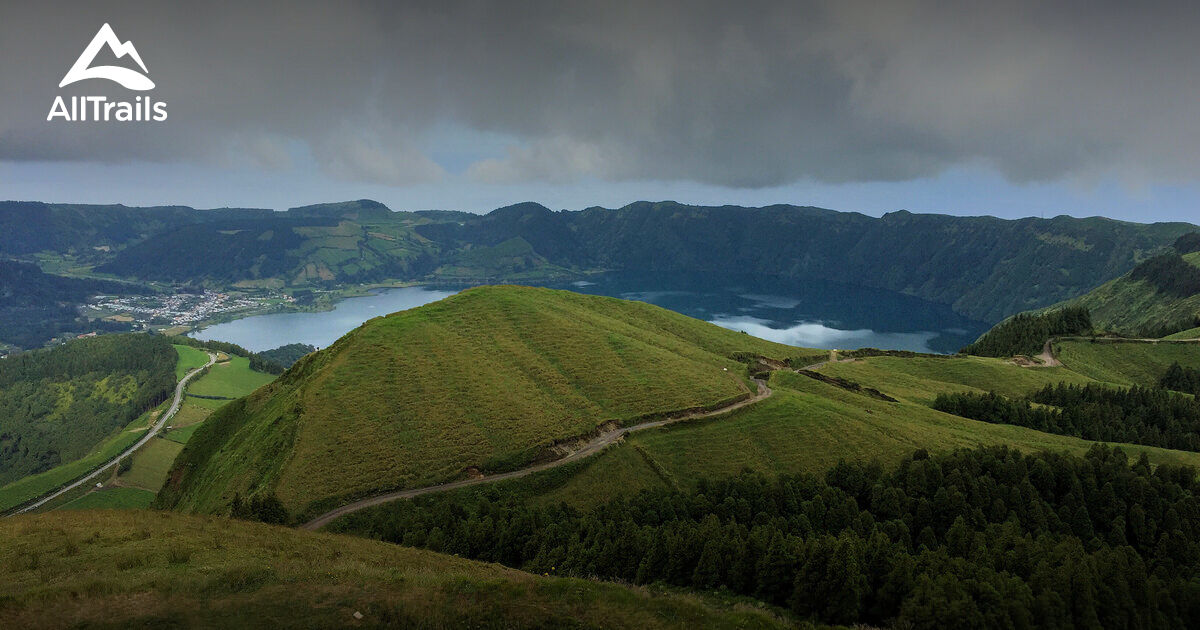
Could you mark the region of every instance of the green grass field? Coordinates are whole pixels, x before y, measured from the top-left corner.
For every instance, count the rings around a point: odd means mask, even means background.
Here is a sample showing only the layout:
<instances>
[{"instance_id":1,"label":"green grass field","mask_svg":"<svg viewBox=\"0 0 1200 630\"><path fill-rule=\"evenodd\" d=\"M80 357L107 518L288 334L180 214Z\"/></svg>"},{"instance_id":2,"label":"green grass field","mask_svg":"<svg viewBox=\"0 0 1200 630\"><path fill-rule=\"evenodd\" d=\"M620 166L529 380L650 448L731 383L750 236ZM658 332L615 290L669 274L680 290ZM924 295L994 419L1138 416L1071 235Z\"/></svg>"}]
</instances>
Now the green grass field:
<instances>
[{"instance_id":1,"label":"green grass field","mask_svg":"<svg viewBox=\"0 0 1200 630\"><path fill-rule=\"evenodd\" d=\"M535 628L758 629L796 626L757 605L661 590L585 580L538 576L490 564L354 537L305 532L247 522L155 512L108 510L17 517L0 521L0 583L5 585L0 604L0 625L11 628L108 627L288 627Z\"/></svg>"},{"instance_id":2,"label":"green grass field","mask_svg":"<svg viewBox=\"0 0 1200 630\"><path fill-rule=\"evenodd\" d=\"M188 386L188 393L207 396L221 396L232 400L249 394L260 387L275 380L275 376L251 370L249 364L249 358L234 356L227 361L213 365L206 374ZM211 409L216 409L227 404L228 400L216 400L197 398L188 398L189 404Z\"/></svg>"},{"instance_id":3,"label":"green grass field","mask_svg":"<svg viewBox=\"0 0 1200 630\"><path fill-rule=\"evenodd\" d=\"M120 476L122 484L156 492L161 488L176 457L183 447L182 443L158 437L154 437L133 454L132 466L130 470Z\"/></svg>"},{"instance_id":4,"label":"green grass field","mask_svg":"<svg viewBox=\"0 0 1200 630\"><path fill-rule=\"evenodd\" d=\"M1185 340L1200 339L1200 328L1194 328L1189 330L1183 331L1164 338L1168 340Z\"/></svg>"},{"instance_id":5,"label":"green grass field","mask_svg":"<svg viewBox=\"0 0 1200 630\"><path fill-rule=\"evenodd\" d=\"M585 434L607 421L627 421L644 415L731 401L750 392L745 366L729 357L741 350L782 358L814 353L761 340L642 303L544 289L483 286L420 308L369 321L327 349L306 359L284 379L214 414L192 438L180 460L186 479L178 494L163 499L166 504L197 511L223 510L236 491L244 496L272 488L288 509L298 513L317 501L332 501L389 488L418 486L460 477L468 466L519 467L554 440Z\"/></svg>"},{"instance_id":6,"label":"green grass field","mask_svg":"<svg viewBox=\"0 0 1200 630\"><path fill-rule=\"evenodd\" d=\"M191 437L200 426L200 423L195 423L173 429L163 432L162 437L165 439L182 444L186 444Z\"/></svg>"},{"instance_id":7,"label":"green grass field","mask_svg":"<svg viewBox=\"0 0 1200 630\"><path fill-rule=\"evenodd\" d=\"M699 479L734 475L748 468L769 475L804 472L819 473L842 460L875 460L890 466L922 447L932 452L1004 443L1028 451L1052 450L1083 454L1093 443L1080 439L1040 432L1016 426L984 423L938 412L919 402L889 403L822 383L794 373L776 372L770 381L775 394L769 399L724 416L630 434L622 444L581 465L574 475L543 474L560 482L552 483L534 479L514 483L535 486L534 491L521 490L537 503L565 502L582 508L640 489L659 486L686 487ZM1134 445L1120 445L1134 457L1145 451L1153 463L1200 465L1200 454ZM951 389L939 380L933 387ZM877 357L863 363L885 360Z\"/></svg>"},{"instance_id":8,"label":"green grass field","mask_svg":"<svg viewBox=\"0 0 1200 630\"><path fill-rule=\"evenodd\" d=\"M174 418L170 421L169 425L175 427L183 427L197 424L204 421L211 413L210 409L194 404L192 399L185 398L185 400L176 414Z\"/></svg>"},{"instance_id":9,"label":"green grass field","mask_svg":"<svg viewBox=\"0 0 1200 630\"><path fill-rule=\"evenodd\" d=\"M1126 386L1134 384L1148 386L1156 384L1173 362L1177 362L1187 367L1200 368L1200 344L1190 343L1111 343L1080 341L1063 341L1057 345L1057 355L1066 367L1095 380Z\"/></svg>"},{"instance_id":10,"label":"green grass field","mask_svg":"<svg viewBox=\"0 0 1200 630\"><path fill-rule=\"evenodd\" d=\"M124 487L111 487L93 491L65 504L57 509L62 510L122 509L143 509L148 508L156 495L152 492L138 488Z\"/></svg>"},{"instance_id":11,"label":"green grass field","mask_svg":"<svg viewBox=\"0 0 1200 630\"><path fill-rule=\"evenodd\" d=\"M127 426L115 432L98 445L83 458L56 467L41 473L23 478L0 488L0 511L4 511L49 492L77 478L114 457L137 441L145 432L150 414L144 414Z\"/></svg>"},{"instance_id":12,"label":"green grass field","mask_svg":"<svg viewBox=\"0 0 1200 630\"><path fill-rule=\"evenodd\" d=\"M208 360L208 356L206 352L200 349L185 345L173 344L179 356L179 360L176 366L176 381L181 380L190 370L203 366Z\"/></svg>"}]
</instances>

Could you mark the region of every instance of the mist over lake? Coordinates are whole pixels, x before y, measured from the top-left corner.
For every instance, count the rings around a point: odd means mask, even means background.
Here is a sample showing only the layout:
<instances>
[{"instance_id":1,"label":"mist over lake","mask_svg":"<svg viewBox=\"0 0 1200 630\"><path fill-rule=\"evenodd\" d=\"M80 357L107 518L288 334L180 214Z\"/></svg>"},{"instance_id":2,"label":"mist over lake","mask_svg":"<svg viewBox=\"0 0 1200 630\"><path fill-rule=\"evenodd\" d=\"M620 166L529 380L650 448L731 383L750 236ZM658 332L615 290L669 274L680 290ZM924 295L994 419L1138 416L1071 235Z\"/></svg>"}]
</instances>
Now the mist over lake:
<instances>
[{"instance_id":1,"label":"mist over lake","mask_svg":"<svg viewBox=\"0 0 1200 630\"><path fill-rule=\"evenodd\" d=\"M947 306L892 292L821 281L733 274L669 274L620 272L594 275L585 280L544 285L579 292L648 302L677 312L772 341L807 347L852 349L862 347L944 353L955 352L987 330L987 324L961 316ZM290 343L307 343L323 348L369 319L436 301L460 291L463 287L410 287L375 291L371 296L344 299L330 311L258 315L211 326L193 334L197 339L230 341L258 352Z\"/></svg>"}]
</instances>

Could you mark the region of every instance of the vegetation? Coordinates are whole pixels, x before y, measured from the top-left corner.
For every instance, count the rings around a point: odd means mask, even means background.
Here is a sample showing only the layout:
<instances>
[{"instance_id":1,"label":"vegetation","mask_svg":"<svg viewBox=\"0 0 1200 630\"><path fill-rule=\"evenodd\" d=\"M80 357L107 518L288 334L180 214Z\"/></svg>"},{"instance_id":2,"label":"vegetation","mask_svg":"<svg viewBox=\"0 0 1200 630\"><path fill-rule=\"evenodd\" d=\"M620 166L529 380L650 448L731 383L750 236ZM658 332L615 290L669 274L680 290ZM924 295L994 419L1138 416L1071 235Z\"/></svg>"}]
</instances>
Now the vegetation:
<instances>
[{"instance_id":1,"label":"vegetation","mask_svg":"<svg viewBox=\"0 0 1200 630\"><path fill-rule=\"evenodd\" d=\"M1185 298L1200 293L1200 269L1184 260L1178 253L1166 253L1150 259L1139 265L1129 273L1129 279L1136 281L1143 281L1153 286L1158 292L1178 298Z\"/></svg>"},{"instance_id":2,"label":"vegetation","mask_svg":"<svg viewBox=\"0 0 1200 630\"><path fill-rule=\"evenodd\" d=\"M1037 314L1031 313L1019 314L1002 322L983 335L978 341L962 349L962 353L980 356L999 357L1008 357L1016 355L1035 355L1041 353L1047 340L1055 336L1091 334L1092 328L1091 316L1086 308L1077 307L1067 307Z\"/></svg>"},{"instance_id":3,"label":"vegetation","mask_svg":"<svg viewBox=\"0 0 1200 630\"><path fill-rule=\"evenodd\" d=\"M6 586L0 602L0 621L8 628L60 628L66 620L81 626L260 627L338 627L345 626L435 628L466 627L598 627L688 630L696 627L754 629L793 626L760 606L676 593L665 589L644 589L586 580L538 576L488 564L351 537L309 533L253 523L159 513L93 511L17 517L0 521L0 582Z\"/></svg>"},{"instance_id":4,"label":"vegetation","mask_svg":"<svg viewBox=\"0 0 1200 630\"><path fill-rule=\"evenodd\" d=\"M259 353L258 356L267 361L277 364L285 369L290 367L301 358L316 351L316 347L308 344L298 343L293 343Z\"/></svg>"},{"instance_id":5,"label":"vegetation","mask_svg":"<svg viewBox=\"0 0 1200 630\"><path fill-rule=\"evenodd\" d=\"M1134 443L1196 452L1200 450L1200 404L1193 398L1178 396L1164 389L1135 387L1128 389L1116 389L1099 385L1071 386L1048 386L1025 400L1012 400L994 393L983 394L963 393L939 395L933 404L936 410L986 422L1016 425L1056 434L1070 435L1096 441Z\"/></svg>"},{"instance_id":6,"label":"vegetation","mask_svg":"<svg viewBox=\"0 0 1200 630\"><path fill-rule=\"evenodd\" d=\"M1063 341L1055 345L1056 354L1063 364L1072 371L1098 381L1122 385L1156 386L1172 364L1177 362L1184 366L1200 368L1200 344L1184 342L1175 343L1167 342L1150 343L1129 341L1096 339L1092 340Z\"/></svg>"},{"instance_id":7,"label":"vegetation","mask_svg":"<svg viewBox=\"0 0 1200 630\"><path fill-rule=\"evenodd\" d=\"M127 295L150 293L149 289L143 286L113 281L64 277L45 273L36 265L0 259L0 341L27 349L40 347L52 338L67 333L104 332L121 332L130 330L129 324L107 321L88 321L80 316L75 305L97 294Z\"/></svg>"},{"instance_id":8,"label":"vegetation","mask_svg":"<svg viewBox=\"0 0 1200 630\"><path fill-rule=\"evenodd\" d=\"M277 375L282 373L285 367L259 354L233 343L213 340L199 340L191 337L182 336L173 338L175 343L197 349L204 349L247 358L249 362L249 368L258 372ZM200 365L207 361L207 355L201 352L205 359Z\"/></svg>"},{"instance_id":9,"label":"vegetation","mask_svg":"<svg viewBox=\"0 0 1200 630\"><path fill-rule=\"evenodd\" d=\"M46 250L79 257L104 272L146 279L217 284L248 282L305 288L378 281L436 279L473 282L559 277L595 269L706 272L740 269L754 274L811 277L901 292L945 304L974 319L988 321L1069 299L1133 268L1149 252L1163 248L1195 228L1184 224L1139 225L1094 218L1007 221L989 217L954 217L896 212L877 218L813 208L780 205L762 208L688 206L671 202L639 202L617 209L592 208L579 212L554 212L536 203L516 204L481 216L448 212L392 212L377 202L364 200L294 209L286 212L59 206L44 204L0 204L0 252L22 255Z\"/></svg>"},{"instance_id":10,"label":"vegetation","mask_svg":"<svg viewBox=\"0 0 1200 630\"><path fill-rule=\"evenodd\" d=\"M1200 575L1200 532L1196 518L1200 490L1194 469L1162 466L1153 471L1144 458L1131 467L1123 451L1097 446L1082 457L1048 454L1028 455L1000 446L931 457L921 450L887 473L877 464L843 462L822 475L767 477L752 473L702 483L693 491L666 489L647 491L581 512L564 506L532 507L493 488L471 503L437 496L387 504L343 517L333 529L500 563L540 573L610 578L640 584L662 583L704 590L719 588L790 608L796 615L820 622L920 628L1109 627L1193 627L1200 622L1197 579Z\"/></svg>"},{"instance_id":11,"label":"vegetation","mask_svg":"<svg viewBox=\"0 0 1200 630\"><path fill-rule=\"evenodd\" d=\"M23 353L5 360L0 371L0 418L4 419L0 432L0 485L36 474L82 457L114 430L124 426L168 397L174 389L176 354L164 338L146 335L112 335L74 341L48 350Z\"/></svg>"},{"instance_id":12,"label":"vegetation","mask_svg":"<svg viewBox=\"0 0 1200 630\"><path fill-rule=\"evenodd\" d=\"M176 474L160 496L161 506L208 512L226 512L235 493L245 498L273 492L292 514L384 489L425 485L462 476L466 468L518 467L548 455L555 441L589 434L607 422L628 422L656 414L735 401L750 394L745 365L729 357L739 351L782 357L809 352L760 340L643 303L541 289L514 287L482 287L415 309L371 320L323 351L305 357L275 383L218 410L193 436L176 464Z\"/></svg>"},{"instance_id":13,"label":"vegetation","mask_svg":"<svg viewBox=\"0 0 1200 630\"><path fill-rule=\"evenodd\" d=\"M1200 251L1196 251L1192 244L1200 239L1200 232L1180 237L1174 252L1164 253L1143 262L1126 275L1119 277L1067 303L1087 308L1091 311L1097 327L1129 336L1159 338L1200 326Z\"/></svg>"},{"instance_id":14,"label":"vegetation","mask_svg":"<svg viewBox=\"0 0 1200 630\"><path fill-rule=\"evenodd\" d=\"M1174 362L1160 381L1160 386L1167 389L1191 394L1200 399L1200 369L1181 366L1178 362Z\"/></svg>"},{"instance_id":15,"label":"vegetation","mask_svg":"<svg viewBox=\"0 0 1200 630\"><path fill-rule=\"evenodd\" d=\"M231 356L229 360L217 363L210 367L207 373L189 384L188 390L189 398L189 402L197 406L214 409L223 406L230 400L242 397L275 380L275 375L255 371L251 368L250 359L240 356Z\"/></svg>"},{"instance_id":16,"label":"vegetation","mask_svg":"<svg viewBox=\"0 0 1200 630\"><path fill-rule=\"evenodd\" d=\"M129 471L120 475L119 479L122 484L153 492L157 492L161 488L174 461L180 451L183 447L181 443L159 437L155 437L149 441L132 456L131 467Z\"/></svg>"},{"instance_id":17,"label":"vegetation","mask_svg":"<svg viewBox=\"0 0 1200 630\"><path fill-rule=\"evenodd\" d=\"M92 491L57 508L61 510L131 509L147 509L154 499L155 493L140 488L124 487L111 487Z\"/></svg>"}]
</instances>

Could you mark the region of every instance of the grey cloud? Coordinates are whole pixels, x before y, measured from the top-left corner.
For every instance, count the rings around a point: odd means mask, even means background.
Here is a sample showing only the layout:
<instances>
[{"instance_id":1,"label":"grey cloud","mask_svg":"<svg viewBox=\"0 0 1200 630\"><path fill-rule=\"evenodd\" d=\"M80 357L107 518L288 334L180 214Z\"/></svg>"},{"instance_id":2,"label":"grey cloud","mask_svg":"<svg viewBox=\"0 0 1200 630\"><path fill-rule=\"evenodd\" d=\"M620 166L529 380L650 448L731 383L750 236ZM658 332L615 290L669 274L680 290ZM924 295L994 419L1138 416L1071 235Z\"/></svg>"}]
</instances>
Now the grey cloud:
<instances>
[{"instance_id":1,"label":"grey cloud","mask_svg":"<svg viewBox=\"0 0 1200 630\"><path fill-rule=\"evenodd\" d=\"M757 188L805 179L833 182L899 180L928 176L958 164L984 163L1019 181L1114 176L1134 181L1195 181L1198 175L1200 76L1197 9L1188 3L1082 3L811 0L796 2L475 2L304 2L186 6L175 3L25 3L0 10L0 160L237 160L286 169L289 142L306 146L320 167L340 178L398 185L439 180L446 173L417 148L437 140L421 136L435 122L516 138L515 147L469 166L468 176L486 182L665 179ZM47 123L44 117L55 94L97 92L93 84L57 90L57 82L96 30L104 21L137 46L171 113L168 124L135 126Z\"/></svg>"}]
</instances>

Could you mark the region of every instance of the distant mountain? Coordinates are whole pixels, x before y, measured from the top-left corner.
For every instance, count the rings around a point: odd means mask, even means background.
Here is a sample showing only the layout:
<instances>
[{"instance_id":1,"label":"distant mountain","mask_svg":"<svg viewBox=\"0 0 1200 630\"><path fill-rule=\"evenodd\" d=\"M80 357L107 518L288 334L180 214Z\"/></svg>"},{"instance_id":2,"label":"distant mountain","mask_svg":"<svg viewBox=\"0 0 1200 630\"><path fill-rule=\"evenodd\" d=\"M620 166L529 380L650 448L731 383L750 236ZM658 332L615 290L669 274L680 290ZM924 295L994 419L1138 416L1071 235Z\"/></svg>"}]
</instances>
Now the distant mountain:
<instances>
[{"instance_id":1,"label":"distant mountain","mask_svg":"<svg viewBox=\"0 0 1200 630\"><path fill-rule=\"evenodd\" d=\"M86 252L104 271L140 279L223 284L247 281L269 282L277 286L324 286L385 280L437 280L466 283L528 282L567 278L593 270L626 270L676 272L736 271L789 278L810 277L898 292L949 305L968 318L990 321L1076 297L1132 269L1197 227L1180 223L1138 224L1098 218L1002 219L893 212L880 218L809 207L779 205L760 208L691 206L670 202L638 202L618 209L592 208L576 212L555 212L535 203L520 203L480 215L444 211L392 212L377 201L363 200L294 208L286 212L61 206L0 203L0 226L23 226L0 238L0 255L27 255L44 250Z\"/></svg>"}]
</instances>

